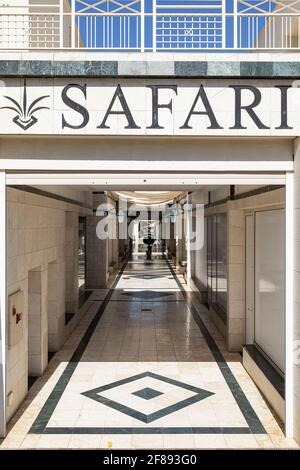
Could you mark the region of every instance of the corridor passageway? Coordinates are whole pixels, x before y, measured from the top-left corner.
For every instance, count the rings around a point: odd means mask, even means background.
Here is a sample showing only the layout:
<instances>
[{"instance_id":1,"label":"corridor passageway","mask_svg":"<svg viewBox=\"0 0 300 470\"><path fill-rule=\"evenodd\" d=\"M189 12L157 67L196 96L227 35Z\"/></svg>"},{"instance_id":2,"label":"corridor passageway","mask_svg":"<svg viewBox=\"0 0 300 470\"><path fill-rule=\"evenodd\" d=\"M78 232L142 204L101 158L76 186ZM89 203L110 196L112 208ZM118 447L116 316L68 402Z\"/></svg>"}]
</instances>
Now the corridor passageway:
<instances>
[{"instance_id":1,"label":"corridor passageway","mask_svg":"<svg viewBox=\"0 0 300 470\"><path fill-rule=\"evenodd\" d=\"M1 448L209 448L230 448L289 447L296 446L293 440L285 439L281 428L271 411L242 365L240 353L227 353L224 341L209 317L206 306L200 303L196 294L188 289L181 275L169 260L156 256L152 261L128 259L110 282L110 289L95 289L81 308L86 312L81 321L61 350L53 356L44 375L37 379L11 423L7 437L2 442Z\"/></svg>"}]
</instances>

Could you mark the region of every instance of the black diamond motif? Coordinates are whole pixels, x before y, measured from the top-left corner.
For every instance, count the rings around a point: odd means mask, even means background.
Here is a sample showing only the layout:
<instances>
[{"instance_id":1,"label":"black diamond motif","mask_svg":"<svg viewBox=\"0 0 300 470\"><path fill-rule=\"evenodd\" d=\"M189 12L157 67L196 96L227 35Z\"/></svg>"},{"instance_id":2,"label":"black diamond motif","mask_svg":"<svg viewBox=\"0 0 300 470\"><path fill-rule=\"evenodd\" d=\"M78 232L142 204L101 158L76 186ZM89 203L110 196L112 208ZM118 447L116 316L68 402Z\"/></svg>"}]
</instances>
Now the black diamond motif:
<instances>
[{"instance_id":1,"label":"black diamond motif","mask_svg":"<svg viewBox=\"0 0 300 470\"><path fill-rule=\"evenodd\" d=\"M165 293L161 292L151 291L143 290L145 291L128 292L121 294L127 296L146 300L154 298L159 298L171 295L170 293Z\"/></svg>"},{"instance_id":2,"label":"black diamond motif","mask_svg":"<svg viewBox=\"0 0 300 470\"><path fill-rule=\"evenodd\" d=\"M145 388L140 390L132 393L134 395L144 399L147 400L154 398L163 394L163 393L149 387L147 387Z\"/></svg>"},{"instance_id":3,"label":"black diamond motif","mask_svg":"<svg viewBox=\"0 0 300 470\"><path fill-rule=\"evenodd\" d=\"M144 423L149 423L175 412L215 394L206 390L172 379L150 372L145 372L103 386L81 393L85 396L109 407L129 416L133 417ZM161 409L148 415L138 411L130 407L100 395L101 393L119 386L125 384L133 382L146 377L150 377L175 386L194 392L194 395L186 399L180 401L174 404Z\"/></svg>"},{"instance_id":4,"label":"black diamond motif","mask_svg":"<svg viewBox=\"0 0 300 470\"><path fill-rule=\"evenodd\" d=\"M145 275L143 274L140 274L136 275L131 275L130 278L139 279L146 279L144 280L153 279L157 279L164 278L165 276L157 274L149 274ZM129 278L130 277L126 278L129 279Z\"/></svg>"}]
</instances>

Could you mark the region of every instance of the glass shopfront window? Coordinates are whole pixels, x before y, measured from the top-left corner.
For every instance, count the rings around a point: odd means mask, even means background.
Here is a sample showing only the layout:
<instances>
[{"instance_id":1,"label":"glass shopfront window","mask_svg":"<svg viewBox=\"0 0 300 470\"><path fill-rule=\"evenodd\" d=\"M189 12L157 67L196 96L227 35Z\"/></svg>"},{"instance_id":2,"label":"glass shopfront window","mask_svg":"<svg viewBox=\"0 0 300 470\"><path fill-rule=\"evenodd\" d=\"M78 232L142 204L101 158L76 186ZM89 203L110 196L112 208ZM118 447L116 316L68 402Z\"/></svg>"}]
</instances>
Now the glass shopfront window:
<instances>
[{"instance_id":1,"label":"glass shopfront window","mask_svg":"<svg viewBox=\"0 0 300 470\"><path fill-rule=\"evenodd\" d=\"M212 307L220 316L226 324L227 304L227 214L219 214L207 217L207 268L208 290L208 302Z\"/></svg>"},{"instance_id":2,"label":"glass shopfront window","mask_svg":"<svg viewBox=\"0 0 300 470\"><path fill-rule=\"evenodd\" d=\"M79 217L79 229L78 238L79 242L78 251L78 282L79 290L82 291L85 289L86 266L86 218L84 217Z\"/></svg>"},{"instance_id":3,"label":"glass shopfront window","mask_svg":"<svg viewBox=\"0 0 300 470\"><path fill-rule=\"evenodd\" d=\"M284 337L285 325L284 321L285 307L285 212L284 209L269 210L261 211L255 213L255 324L254 328L255 338L255 342L278 367L283 372L285 368L285 344Z\"/></svg>"}]
</instances>

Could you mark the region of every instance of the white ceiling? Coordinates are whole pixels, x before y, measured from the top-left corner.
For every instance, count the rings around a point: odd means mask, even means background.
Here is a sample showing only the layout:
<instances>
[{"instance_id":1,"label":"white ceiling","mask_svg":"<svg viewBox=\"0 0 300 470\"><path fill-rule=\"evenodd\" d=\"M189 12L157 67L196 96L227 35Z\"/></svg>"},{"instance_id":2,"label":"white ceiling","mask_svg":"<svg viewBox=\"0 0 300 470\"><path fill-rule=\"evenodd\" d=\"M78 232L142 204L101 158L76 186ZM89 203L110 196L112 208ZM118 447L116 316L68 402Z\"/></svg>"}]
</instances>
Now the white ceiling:
<instances>
[{"instance_id":1,"label":"white ceiling","mask_svg":"<svg viewBox=\"0 0 300 470\"><path fill-rule=\"evenodd\" d=\"M186 192L178 191L154 191L146 190L148 191L141 190L143 191L114 191L111 193L117 197L123 198L131 202L136 204L151 205L157 205L171 203L177 198L181 198L185 196Z\"/></svg>"}]
</instances>

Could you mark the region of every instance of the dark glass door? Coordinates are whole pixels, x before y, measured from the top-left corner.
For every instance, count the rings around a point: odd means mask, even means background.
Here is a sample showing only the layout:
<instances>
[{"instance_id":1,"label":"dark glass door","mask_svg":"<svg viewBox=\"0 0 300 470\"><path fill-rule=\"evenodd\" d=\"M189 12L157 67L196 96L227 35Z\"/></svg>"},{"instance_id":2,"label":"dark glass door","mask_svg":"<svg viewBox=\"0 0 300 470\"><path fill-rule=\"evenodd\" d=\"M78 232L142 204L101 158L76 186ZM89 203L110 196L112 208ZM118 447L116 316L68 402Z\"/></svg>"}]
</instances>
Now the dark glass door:
<instances>
[{"instance_id":1,"label":"dark glass door","mask_svg":"<svg viewBox=\"0 0 300 470\"><path fill-rule=\"evenodd\" d=\"M86 267L86 218L80 216L79 219L79 239L78 266L78 278L79 292L84 291L85 287Z\"/></svg>"}]
</instances>

